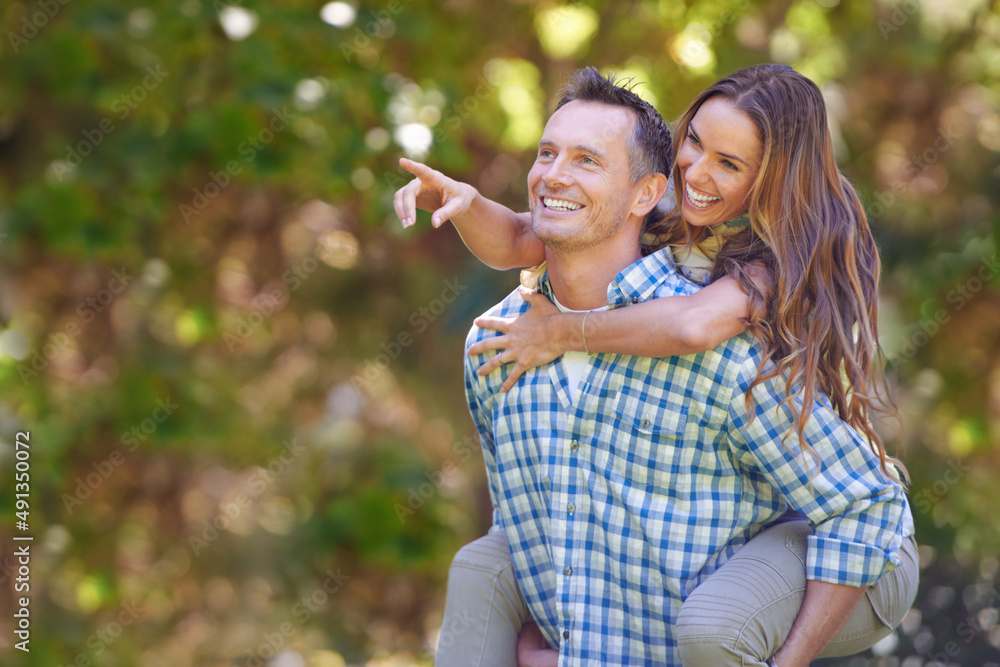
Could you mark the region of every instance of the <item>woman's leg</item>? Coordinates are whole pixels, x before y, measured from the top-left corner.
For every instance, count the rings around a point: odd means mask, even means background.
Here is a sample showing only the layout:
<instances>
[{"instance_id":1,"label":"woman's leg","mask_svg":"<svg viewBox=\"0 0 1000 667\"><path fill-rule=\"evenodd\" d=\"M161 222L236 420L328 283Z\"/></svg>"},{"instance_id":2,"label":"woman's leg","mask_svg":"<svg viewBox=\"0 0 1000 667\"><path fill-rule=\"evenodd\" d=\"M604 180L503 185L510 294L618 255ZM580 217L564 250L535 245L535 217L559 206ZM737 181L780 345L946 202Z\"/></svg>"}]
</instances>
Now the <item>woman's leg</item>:
<instances>
[{"instance_id":1,"label":"woman's leg","mask_svg":"<svg viewBox=\"0 0 1000 667\"><path fill-rule=\"evenodd\" d=\"M467 544L456 555L450 568L445 610L435 663L436 667L517 667L516 652L519 632L530 616L515 577L508 544L503 532L494 532Z\"/></svg>"},{"instance_id":2,"label":"woman's leg","mask_svg":"<svg viewBox=\"0 0 1000 667\"><path fill-rule=\"evenodd\" d=\"M729 561L692 592L681 608L676 629L680 659L686 667L762 666L783 644L799 611L805 591L806 540L811 530L804 521L791 521L768 528L749 542ZM858 607L820 657L850 655L866 649L890 633L899 623L915 598L918 573L915 542L907 537L901 550L902 563L869 588Z\"/></svg>"}]
</instances>

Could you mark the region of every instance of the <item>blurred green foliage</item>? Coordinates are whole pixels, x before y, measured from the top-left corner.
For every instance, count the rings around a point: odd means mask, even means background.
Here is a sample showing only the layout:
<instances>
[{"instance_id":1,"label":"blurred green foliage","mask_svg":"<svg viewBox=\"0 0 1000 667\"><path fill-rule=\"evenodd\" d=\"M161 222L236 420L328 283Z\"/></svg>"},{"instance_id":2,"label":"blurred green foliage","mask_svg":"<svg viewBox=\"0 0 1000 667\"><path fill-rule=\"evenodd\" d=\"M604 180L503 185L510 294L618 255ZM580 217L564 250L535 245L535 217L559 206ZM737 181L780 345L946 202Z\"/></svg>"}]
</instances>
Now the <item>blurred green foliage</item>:
<instances>
[{"instance_id":1,"label":"blurred green foliage","mask_svg":"<svg viewBox=\"0 0 1000 667\"><path fill-rule=\"evenodd\" d=\"M669 121L677 117L694 95L722 75L759 61L787 62L817 81L827 97L838 160L865 197L884 256L881 329L902 415L924 573L918 604L877 663L917 665L946 656L962 666L996 661L1000 420L1000 302L996 242L1000 219L1000 3L977 0L871 1L747 0L535 2L389 0L374 3L167 1L20 0L0 8L0 391L0 501L0 661L6 665L250 665L309 666L431 664L448 565L456 548L485 531L489 512L482 465L461 390L462 341L472 318L512 289L516 274L493 273L469 257L452 229L401 231L390 206L393 191L410 179L396 164L401 153L420 158L513 207L524 207L526 172L551 102L569 71L586 64L631 75ZM14 433L31 433L31 654L13 649Z\"/></svg>"}]
</instances>

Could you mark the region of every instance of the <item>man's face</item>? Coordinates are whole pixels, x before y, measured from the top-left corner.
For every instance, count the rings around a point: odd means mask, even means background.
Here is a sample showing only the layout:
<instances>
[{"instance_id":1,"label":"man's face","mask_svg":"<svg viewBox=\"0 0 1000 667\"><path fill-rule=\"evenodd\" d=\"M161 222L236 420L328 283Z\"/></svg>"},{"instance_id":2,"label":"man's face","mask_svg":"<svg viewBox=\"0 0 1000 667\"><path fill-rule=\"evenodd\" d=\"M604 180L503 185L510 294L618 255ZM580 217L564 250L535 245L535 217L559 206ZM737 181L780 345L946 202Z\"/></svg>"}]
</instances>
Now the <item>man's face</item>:
<instances>
[{"instance_id":1,"label":"man's face","mask_svg":"<svg viewBox=\"0 0 1000 667\"><path fill-rule=\"evenodd\" d=\"M630 183L626 143L635 122L635 114L626 108L587 101L572 101L556 111L549 120L539 145L537 158L528 175L529 198L534 234L550 248L563 251L577 251L597 245L616 234L625 231L622 226L639 190Z\"/></svg>"}]
</instances>

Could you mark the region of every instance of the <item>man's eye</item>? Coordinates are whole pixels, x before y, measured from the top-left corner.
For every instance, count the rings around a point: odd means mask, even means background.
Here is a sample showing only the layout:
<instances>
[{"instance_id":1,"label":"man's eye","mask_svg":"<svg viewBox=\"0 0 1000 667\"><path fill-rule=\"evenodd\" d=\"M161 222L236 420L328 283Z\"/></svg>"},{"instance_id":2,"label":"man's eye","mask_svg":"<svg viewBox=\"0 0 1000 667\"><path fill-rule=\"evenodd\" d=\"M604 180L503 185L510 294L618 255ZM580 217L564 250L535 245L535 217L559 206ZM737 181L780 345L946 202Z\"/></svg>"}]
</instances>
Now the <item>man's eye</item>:
<instances>
[{"instance_id":1,"label":"man's eye","mask_svg":"<svg viewBox=\"0 0 1000 667\"><path fill-rule=\"evenodd\" d=\"M539 157L550 157L552 156L552 152L553 151L545 149L547 150L543 150L539 151Z\"/></svg>"},{"instance_id":2,"label":"man's eye","mask_svg":"<svg viewBox=\"0 0 1000 667\"><path fill-rule=\"evenodd\" d=\"M596 164L596 161L592 158L586 155L583 159L584 162L590 164Z\"/></svg>"}]
</instances>

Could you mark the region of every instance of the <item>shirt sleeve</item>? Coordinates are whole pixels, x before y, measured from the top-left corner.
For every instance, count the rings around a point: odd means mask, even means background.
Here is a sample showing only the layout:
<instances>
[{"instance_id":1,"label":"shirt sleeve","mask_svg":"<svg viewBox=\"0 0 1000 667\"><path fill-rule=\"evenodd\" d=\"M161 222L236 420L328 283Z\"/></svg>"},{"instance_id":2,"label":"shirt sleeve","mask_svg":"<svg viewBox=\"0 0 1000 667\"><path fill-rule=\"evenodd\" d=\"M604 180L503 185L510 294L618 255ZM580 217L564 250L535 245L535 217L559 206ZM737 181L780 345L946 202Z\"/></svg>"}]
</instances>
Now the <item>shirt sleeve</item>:
<instances>
[{"instance_id":1,"label":"shirt sleeve","mask_svg":"<svg viewBox=\"0 0 1000 667\"><path fill-rule=\"evenodd\" d=\"M807 579L857 587L871 585L898 563L904 522L908 507L904 489L881 469L879 460L866 441L856 431L841 420L826 396L820 396L814 403L802 437L815 452L815 457L801 448L793 411L788 403L780 404L785 395L786 381L781 375L761 383L753 389L754 404L751 413L746 408L746 394L757 375L759 350L753 351L742 365L729 409L730 440L742 463L756 472L783 497L791 508L805 515L814 529L808 540L806 571ZM797 412L802 404L800 398L792 402Z\"/></svg>"},{"instance_id":2,"label":"shirt sleeve","mask_svg":"<svg viewBox=\"0 0 1000 667\"><path fill-rule=\"evenodd\" d=\"M494 532L502 526L498 506L498 490L495 483L498 478L493 423L493 405L495 401L495 392L489 390L485 378L478 375L476 371L485 361L483 354L472 357L465 353L464 362L465 392L471 416L478 433L482 447L489 492L493 508L492 525L489 532ZM465 348L466 349L479 339L481 331L478 327L473 327L467 338Z\"/></svg>"}]
</instances>

